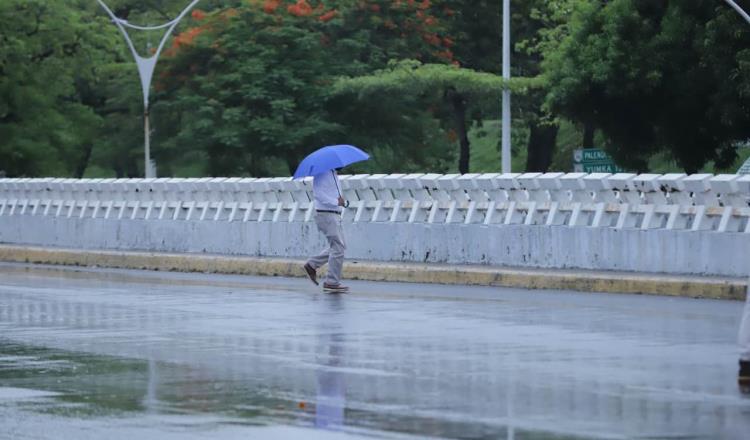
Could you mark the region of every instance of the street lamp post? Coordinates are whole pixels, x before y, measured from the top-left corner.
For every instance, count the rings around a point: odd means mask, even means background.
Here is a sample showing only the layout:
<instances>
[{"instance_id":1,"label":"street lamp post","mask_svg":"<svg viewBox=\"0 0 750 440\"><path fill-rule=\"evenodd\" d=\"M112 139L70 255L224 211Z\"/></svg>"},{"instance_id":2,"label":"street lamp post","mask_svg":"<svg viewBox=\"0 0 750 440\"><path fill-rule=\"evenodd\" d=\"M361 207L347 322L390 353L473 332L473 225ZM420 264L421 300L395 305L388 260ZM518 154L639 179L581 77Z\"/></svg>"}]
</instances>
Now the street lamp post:
<instances>
[{"instance_id":1,"label":"street lamp post","mask_svg":"<svg viewBox=\"0 0 750 440\"><path fill-rule=\"evenodd\" d=\"M122 33L136 62L140 78L142 88L144 109L144 173L146 178L151 178L156 177L156 170L150 156L150 137L149 114L149 93L153 75L158 58L169 36L180 21L200 0L193 0L176 18L169 22L158 26L139 26L128 23L127 20L119 19L105 3L103 0L96 0L112 19L114 23ZM126 28L147 31L166 29L155 53L149 56L145 57L140 56L128 34Z\"/></svg>"},{"instance_id":2,"label":"street lamp post","mask_svg":"<svg viewBox=\"0 0 750 440\"><path fill-rule=\"evenodd\" d=\"M501 147L502 173L511 173L511 95L510 90L506 84L502 97L502 138ZM502 59L502 72L504 81L508 81L511 77L510 68L510 0L503 0L503 31L502 46L503 50Z\"/></svg>"},{"instance_id":3,"label":"street lamp post","mask_svg":"<svg viewBox=\"0 0 750 440\"><path fill-rule=\"evenodd\" d=\"M731 0L725 0L725 2L731 6L734 9L749 23L750 23L750 15L747 14L735 1Z\"/></svg>"}]
</instances>

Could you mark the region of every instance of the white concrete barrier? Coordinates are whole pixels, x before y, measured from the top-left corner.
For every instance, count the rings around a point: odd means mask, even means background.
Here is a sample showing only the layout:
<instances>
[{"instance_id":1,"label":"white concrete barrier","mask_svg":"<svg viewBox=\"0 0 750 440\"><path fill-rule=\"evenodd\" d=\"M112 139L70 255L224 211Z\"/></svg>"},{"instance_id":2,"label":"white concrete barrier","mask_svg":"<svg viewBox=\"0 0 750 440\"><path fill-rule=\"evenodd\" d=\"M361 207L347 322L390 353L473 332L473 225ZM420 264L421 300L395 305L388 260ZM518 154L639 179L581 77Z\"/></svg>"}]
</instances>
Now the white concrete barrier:
<instances>
[{"instance_id":1,"label":"white concrete barrier","mask_svg":"<svg viewBox=\"0 0 750 440\"><path fill-rule=\"evenodd\" d=\"M548 173L444 175L433 174L341 176L343 194L352 202L345 217L356 222L399 222L513 224L550 226L554 225L646 229L710 230L721 232L750 232L747 219L750 215L750 175L620 174ZM0 215L44 215L112 218L110 216L168 220L194 220L263 221L309 221L312 197L310 179L295 181L288 178L202 178L198 179L0 179Z\"/></svg>"},{"instance_id":2,"label":"white concrete barrier","mask_svg":"<svg viewBox=\"0 0 750 440\"><path fill-rule=\"evenodd\" d=\"M351 204L344 217L355 222L406 222L488 224L521 224L531 226L606 227L620 229L659 229L750 233L750 175L620 174L549 173L493 174L446 175L432 174L361 175L341 176L342 190ZM22 179L0 179L0 216L21 215L51 215L56 217L131 218L170 220L236 221L311 221L311 179L294 181L288 178L108 179Z\"/></svg>"},{"instance_id":3,"label":"white concrete barrier","mask_svg":"<svg viewBox=\"0 0 750 440\"><path fill-rule=\"evenodd\" d=\"M601 268L746 276L749 258L745 255L750 243L750 175L735 175L534 173L445 175L435 174L353 175L341 177L342 191L350 203L343 216L348 228L359 232L359 258L504 264L523 266ZM249 231L280 231L291 242L302 239L300 225L307 231L314 213L311 179L281 178L93 179L0 179L0 242L74 246L85 242L87 247L159 250L180 250L180 245L153 238L157 230L171 240L181 240L167 230L187 232L192 228L179 223L206 223L198 228L213 231L215 236L223 236L228 224L240 224ZM242 249L256 249L250 254L297 256L307 254L308 246L283 246L280 250L256 242L237 242L235 248L200 244L183 250L242 253ZM508 251L505 255L527 255L518 259L493 257L490 249L476 255L469 250L494 242L493 236L512 240L502 245L526 250L518 254ZM116 237L98 235L82 240L66 235L89 223ZM726 243L725 255L708 255L694 244L713 241ZM400 254L394 256L383 248L398 232ZM135 227L127 222L140 222L137 230L151 238L133 238L120 233ZM573 256L558 246L579 246L594 243L594 249L581 249ZM654 245L644 244L637 232L650 232ZM645 247L636 249L618 237L627 237ZM540 242L519 244L521 237L533 237ZM439 224L444 238L431 234ZM567 236L577 236L581 241L569 244ZM648 267L628 260L652 261ZM549 251L543 260L529 257ZM52 228L52 235L44 233L37 228ZM655 251L657 244L674 250ZM662 264L658 258L671 259L672 263ZM507 233L511 230L520 235L515 239ZM600 260L594 266L586 260ZM690 255L677 254L690 249Z\"/></svg>"}]
</instances>

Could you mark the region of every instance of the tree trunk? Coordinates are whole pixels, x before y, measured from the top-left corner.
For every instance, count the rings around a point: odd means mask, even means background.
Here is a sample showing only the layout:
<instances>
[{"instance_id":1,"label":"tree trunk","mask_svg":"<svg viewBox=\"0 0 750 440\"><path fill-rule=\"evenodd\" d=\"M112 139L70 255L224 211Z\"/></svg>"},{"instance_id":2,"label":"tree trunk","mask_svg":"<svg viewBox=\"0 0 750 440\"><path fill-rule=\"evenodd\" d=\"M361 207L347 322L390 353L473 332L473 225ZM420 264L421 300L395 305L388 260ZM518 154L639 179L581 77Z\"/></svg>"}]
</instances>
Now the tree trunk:
<instances>
[{"instance_id":1,"label":"tree trunk","mask_svg":"<svg viewBox=\"0 0 750 440\"><path fill-rule=\"evenodd\" d=\"M126 161L126 167L125 174L126 172L126 177L131 178L140 178L144 176L145 172L139 169L139 165L136 159L129 157Z\"/></svg>"},{"instance_id":2,"label":"tree trunk","mask_svg":"<svg viewBox=\"0 0 750 440\"><path fill-rule=\"evenodd\" d=\"M469 173L470 151L470 143L468 137L466 122L466 111L467 103L464 96L454 90L449 90L446 95L450 101L453 108L455 125L460 147L458 167L459 173L464 174Z\"/></svg>"},{"instance_id":3,"label":"tree trunk","mask_svg":"<svg viewBox=\"0 0 750 440\"><path fill-rule=\"evenodd\" d=\"M589 122L586 122L584 126L583 144L582 147L586 149L594 148L594 144L595 126Z\"/></svg>"},{"instance_id":4,"label":"tree trunk","mask_svg":"<svg viewBox=\"0 0 750 440\"><path fill-rule=\"evenodd\" d=\"M74 177L80 179L82 178L89 163L93 147L93 143L88 143L84 148L83 156L76 166Z\"/></svg>"},{"instance_id":5,"label":"tree trunk","mask_svg":"<svg viewBox=\"0 0 750 440\"><path fill-rule=\"evenodd\" d=\"M537 122L530 123L530 134L527 148L528 156L527 154L526 172L547 172L551 164L556 144L556 138L558 133L559 127L553 124L540 124Z\"/></svg>"},{"instance_id":6,"label":"tree trunk","mask_svg":"<svg viewBox=\"0 0 750 440\"><path fill-rule=\"evenodd\" d=\"M294 174L299 164L304 157L306 157L301 154L296 154L297 152L293 150L289 150L288 154L286 154L284 159L289 170L290 175Z\"/></svg>"}]
</instances>

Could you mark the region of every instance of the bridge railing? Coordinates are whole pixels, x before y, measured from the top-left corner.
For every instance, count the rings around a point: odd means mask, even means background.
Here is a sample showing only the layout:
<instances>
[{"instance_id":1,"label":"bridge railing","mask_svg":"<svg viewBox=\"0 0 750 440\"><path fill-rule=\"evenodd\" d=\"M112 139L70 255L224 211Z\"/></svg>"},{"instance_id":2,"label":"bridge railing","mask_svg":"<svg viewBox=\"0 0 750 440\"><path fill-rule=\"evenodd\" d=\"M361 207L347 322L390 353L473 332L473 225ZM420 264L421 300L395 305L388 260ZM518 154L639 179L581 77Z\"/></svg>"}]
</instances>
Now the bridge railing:
<instances>
[{"instance_id":1,"label":"bridge railing","mask_svg":"<svg viewBox=\"0 0 750 440\"><path fill-rule=\"evenodd\" d=\"M342 191L351 204L344 212L344 220L354 222L399 222L502 225L527 225L643 229L701 230L750 233L750 175L675 174L492 173L488 174L392 174L341 176ZM21 178L17 179L0 179L0 216L49 216L71 218L269 222L310 222L314 213L311 179L295 180L288 178L198 178L108 179Z\"/></svg>"}]
</instances>

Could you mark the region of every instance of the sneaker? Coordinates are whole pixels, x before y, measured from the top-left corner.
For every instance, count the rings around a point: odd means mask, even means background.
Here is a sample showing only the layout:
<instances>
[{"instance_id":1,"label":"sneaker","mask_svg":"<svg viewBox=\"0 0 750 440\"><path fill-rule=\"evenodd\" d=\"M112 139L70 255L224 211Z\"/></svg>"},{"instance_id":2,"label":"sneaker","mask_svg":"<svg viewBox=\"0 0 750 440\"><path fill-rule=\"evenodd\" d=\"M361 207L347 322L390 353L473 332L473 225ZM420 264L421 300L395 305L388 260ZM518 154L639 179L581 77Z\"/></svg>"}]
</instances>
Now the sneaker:
<instances>
[{"instance_id":1,"label":"sneaker","mask_svg":"<svg viewBox=\"0 0 750 440\"><path fill-rule=\"evenodd\" d=\"M319 285L319 283L317 280L317 274L315 269L307 263L304 265L304 269L308 277L315 285Z\"/></svg>"},{"instance_id":2,"label":"sneaker","mask_svg":"<svg viewBox=\"0 0 750 440\"><path fill-rule=\"evenodd\" d=\"M323 290L328 293L348 293L349 289L347 286L344 286L340 284L335 284L324 283L323 286Z\"/></svg>"},{"instance_id":3,"label":"sneaker","mask_svg":"<svg viewBox=\"0 0 750 440\"><path fill-rule=\"evenodd\" d=\"M741 392L746 394L750 394L750 361L739 360L739 365L740 367L738 375L738 382Z\"/></svg>"}]
</instances>

